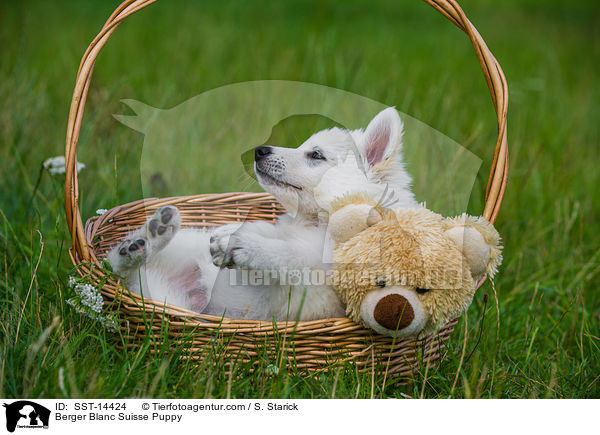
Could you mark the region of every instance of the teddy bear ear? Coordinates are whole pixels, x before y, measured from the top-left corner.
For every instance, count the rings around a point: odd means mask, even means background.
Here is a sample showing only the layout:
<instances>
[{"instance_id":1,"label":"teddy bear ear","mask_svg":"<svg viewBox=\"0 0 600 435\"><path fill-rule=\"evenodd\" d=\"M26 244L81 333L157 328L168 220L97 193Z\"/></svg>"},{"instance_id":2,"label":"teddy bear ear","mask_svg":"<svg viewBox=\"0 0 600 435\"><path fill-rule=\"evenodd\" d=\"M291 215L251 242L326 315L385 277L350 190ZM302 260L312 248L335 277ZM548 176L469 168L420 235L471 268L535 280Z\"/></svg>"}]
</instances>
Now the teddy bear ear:
<instances>
[{"instance_id":1,"label":"teddy bear ear","mask_svg":"<svg viewBox=\"0 0 600 435\"><path fill-rule=\"evenodd\" d=\"M500 236L492 224L482 217L475 217L464 214L454 218L448 218L444 220L444 226L446 233L456 244L463 254L475 279L486 273L492 278L495 274L502 260L502 247L500 241Z\"/></svg>"}]
</instances>

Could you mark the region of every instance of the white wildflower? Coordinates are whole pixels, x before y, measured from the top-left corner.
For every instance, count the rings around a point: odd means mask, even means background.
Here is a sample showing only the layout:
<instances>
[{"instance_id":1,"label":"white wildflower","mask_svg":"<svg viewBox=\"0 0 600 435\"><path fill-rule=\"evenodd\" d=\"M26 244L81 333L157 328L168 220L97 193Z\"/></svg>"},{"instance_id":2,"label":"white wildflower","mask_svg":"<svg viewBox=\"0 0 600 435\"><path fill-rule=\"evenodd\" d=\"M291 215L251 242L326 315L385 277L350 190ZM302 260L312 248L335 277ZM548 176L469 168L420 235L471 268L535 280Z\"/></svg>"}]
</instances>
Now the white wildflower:
<instances>
[{"instance_id":1,"label":"white wildflower","mask_svg":"<svg viewBox=\"0 0 600 435\"><path fill-rule=\"evenodd\" d=\"M100 320L103 326L112 332L117 332L118 328L117 324L114 319L113 319L109 317L102 317Z\"/></svg>"},{"instance_id":2,"label":"white wildflower","mask_svg":"<svg viewBox=\"0 0 600 435\"><path fill-rule=\"evenodd\" d=\"M97 215L101 215L105 214L108 210L106 209L97 209L96 212Z\"/></svg>"},{"instance_id":3,"label":"white wildflower","mask_svg":"<svg viewBox=\"0 0 600 435\"><path fill-rule=\"evenodd\" d=\"M79 282L79 279L72 276L69 279L69 285L76 294L65 302L74 308L77 313L84 315L94 320L99 321L102 326L115 333L118 328L117 322L112 318L103 314L104 301L102 295L99 290L91 284Z\"/></svg>"},{"instance_id":4,"label":"white wildflower","mask_svg":"<svg viewBox=\"0 0 600 435\"><path fill-rule=\"evenodd\" d=\"M90 284L77 284L74 289L77 294L81 297L81 304L88 307L93 311L97 313L101 313L103 306L103 299L101 294L95 287Z\"/></svg>"},{"instance_id":5,"label":"white wildflower","mask_svg":"<svg viewBox=\"0 0 600 435\"><path fill-rule=\"evenodd\" d=\"M65 156L57 156L46 159L43 163L43 167L48 170L50 174L54 175L61 174L66 174ZM76 164L78 174L86 166L84 163L78 162Z\"/></svg>"}]
</instances>

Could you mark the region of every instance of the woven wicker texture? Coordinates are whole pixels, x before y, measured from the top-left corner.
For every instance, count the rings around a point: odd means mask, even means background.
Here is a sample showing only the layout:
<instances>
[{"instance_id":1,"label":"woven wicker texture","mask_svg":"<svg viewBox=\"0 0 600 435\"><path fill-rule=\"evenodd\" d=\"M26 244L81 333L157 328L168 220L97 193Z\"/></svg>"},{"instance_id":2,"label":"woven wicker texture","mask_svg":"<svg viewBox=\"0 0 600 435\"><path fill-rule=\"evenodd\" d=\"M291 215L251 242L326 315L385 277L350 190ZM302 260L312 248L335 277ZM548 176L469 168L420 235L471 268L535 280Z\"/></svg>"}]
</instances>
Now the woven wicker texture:
<instances>
[{"instance_id":1,"label":"woven wicker texture","mask_svg":"<svg viewBox=\"0 0 600 435\"><path fill-rule=\"evenodd\" d=\"M124 290L117 281L103 279L102 294L112 309L118 309L121 318L128 321L120 323L122 335L131 338L128 345L135 346L136 341L150 334L160 345L161 337L169 336L169 343L179 343L185 337L186 357L201 360L216 348L225 364L224 371L232 360L257 362L257 355L265 353L298 369L325 370L342 361L351 360L360 371L376 372L390 377L409 376L422 364L436 361L443 353L444 343L454 329L455 321L441 328L434 336L421 340L411 339L398 341L372 333L346 318L328 319L306 322L283 321L271 322L223 318L199 314L178 307L151 302ZM72 241L70 257L81 273L90 273L98 280L103 278L102 272L93 266L130 230L143 224L147 217L160 207L169 204L177 205L182 214L182 225L190 227L211 226L242 220L273 220L284 210L269 194L246 193L212 194L156 199L145 199L113 208L102 216L91 218L84 228L78 207L79 187L75 168L78 142L86 99L96 58L117 27L128 17L157 0L125 0L113 13L85 52L79 67L68 120L66 146L65 210ZM508 88L501 68L481 37L454 0L425 0L467 34L472 43L486 79L497 115L498 135L486 192L484 216L493 223L498 214L507 182L508 164L507 131Z\"/></svg>"}]
</instances>

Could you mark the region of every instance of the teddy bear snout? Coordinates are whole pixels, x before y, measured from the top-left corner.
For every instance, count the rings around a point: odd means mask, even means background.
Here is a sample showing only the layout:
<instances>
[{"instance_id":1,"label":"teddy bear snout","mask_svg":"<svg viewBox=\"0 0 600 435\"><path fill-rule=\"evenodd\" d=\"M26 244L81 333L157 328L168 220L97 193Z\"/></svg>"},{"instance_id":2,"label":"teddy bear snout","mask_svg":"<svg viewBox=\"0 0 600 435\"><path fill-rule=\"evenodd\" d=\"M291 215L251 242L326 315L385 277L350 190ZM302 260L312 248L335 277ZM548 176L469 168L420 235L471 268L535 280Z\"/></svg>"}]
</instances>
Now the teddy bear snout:
<instances>
[{"instance_id":1,"label":"teddy bear snout","mask_svg":"<svg viewBox=\"0 0 600 435\"><path fill-rule=\"evenodd\" d=\"M415 314L412 306L410 303L404 296L394 293L386 296L379 300L375 307L373 314L375 320L382 326L390 330L402 330L411 324L415 318Z\"/></svg>"}]
</instances>

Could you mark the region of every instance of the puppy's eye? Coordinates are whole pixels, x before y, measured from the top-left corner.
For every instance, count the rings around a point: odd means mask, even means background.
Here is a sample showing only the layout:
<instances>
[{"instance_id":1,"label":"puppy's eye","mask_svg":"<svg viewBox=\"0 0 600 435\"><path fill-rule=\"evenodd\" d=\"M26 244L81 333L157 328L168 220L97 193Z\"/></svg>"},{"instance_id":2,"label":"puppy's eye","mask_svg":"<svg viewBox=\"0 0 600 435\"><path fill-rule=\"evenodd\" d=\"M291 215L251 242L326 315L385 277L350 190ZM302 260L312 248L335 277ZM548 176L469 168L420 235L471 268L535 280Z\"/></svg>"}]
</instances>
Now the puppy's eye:
<instances>
[{"instance_id":1,"label":"puppy's eye","mask_svg":"<svg viewBox=\"0 0 600 435\"><path fill-rule=\"evenodd\" d=\"M310 155L311 158L317 160L325 160L325 158L323 154L318 150L314 150Z\"/></svg>"},{"instance_id":2,"label":"puppy's eye","mask_svg":"<svg viewBox=\"0 0 600 435\"><path fill-rule=\"evenodd\" d=\"M382 279L376 281L377 286L381 287L382 288L386 287L386 281Z\"/></svg>"},{"instance_id":3,"label":"puppy's eye","mask_svg":"<svg viewBox=\"0 0 600 435\"><path fill-rule=\"evenodd\" d=\"M422 295L430 291L429 289L421 288L416 288L416 292L421 295Z\"/></svg>"}]
</instances>

